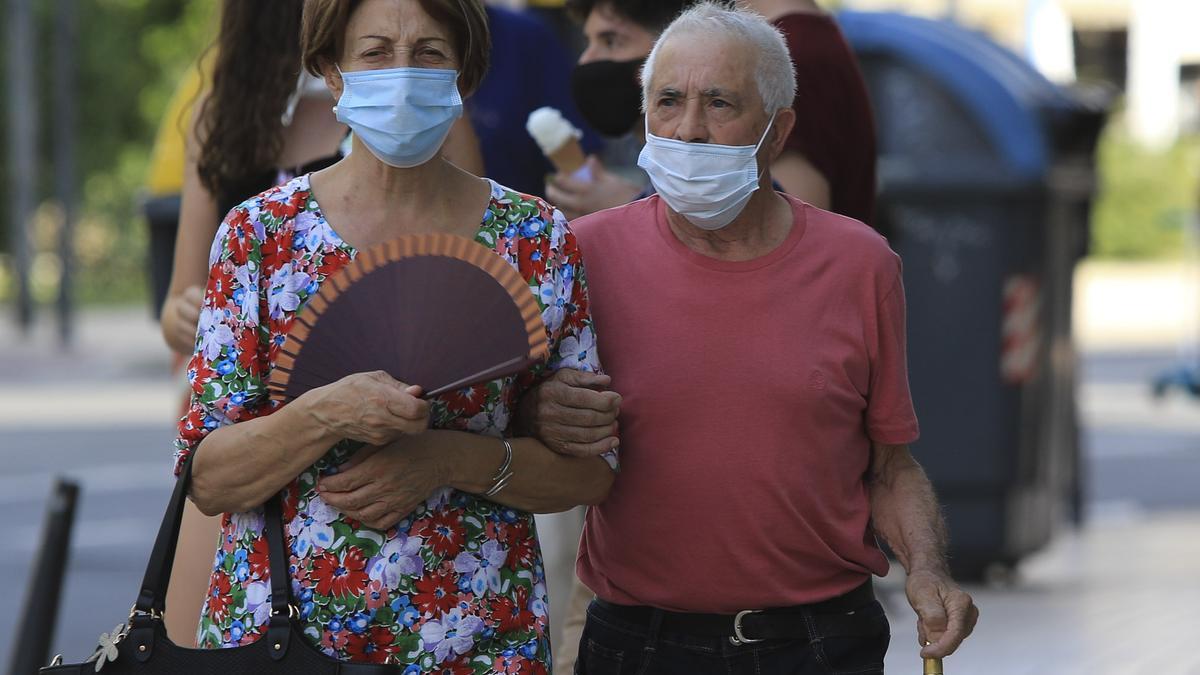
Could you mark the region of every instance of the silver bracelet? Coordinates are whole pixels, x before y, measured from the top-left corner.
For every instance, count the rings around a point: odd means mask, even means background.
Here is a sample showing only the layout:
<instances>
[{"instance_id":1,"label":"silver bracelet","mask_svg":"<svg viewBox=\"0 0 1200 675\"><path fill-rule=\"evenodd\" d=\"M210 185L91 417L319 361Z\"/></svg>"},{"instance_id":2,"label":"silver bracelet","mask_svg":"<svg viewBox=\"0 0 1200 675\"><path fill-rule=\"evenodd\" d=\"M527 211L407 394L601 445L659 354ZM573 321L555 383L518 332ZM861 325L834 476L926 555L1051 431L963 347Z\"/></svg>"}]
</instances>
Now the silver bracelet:
<instances>
[{"instance_id":1,"label":"silver bracelet","mask_svg":"<svg viewBox=\"0 0 1200 675\"><path fill-rule=\"evenodd\" d=\"M491 479L492 485L483 495L489 497L493 496L503 490L515 473L509 470L513 459L513 450L511 444L507 438L502 436L500 437L505 449L505 457L497 472Z\"/></svg>"}]
</instances>

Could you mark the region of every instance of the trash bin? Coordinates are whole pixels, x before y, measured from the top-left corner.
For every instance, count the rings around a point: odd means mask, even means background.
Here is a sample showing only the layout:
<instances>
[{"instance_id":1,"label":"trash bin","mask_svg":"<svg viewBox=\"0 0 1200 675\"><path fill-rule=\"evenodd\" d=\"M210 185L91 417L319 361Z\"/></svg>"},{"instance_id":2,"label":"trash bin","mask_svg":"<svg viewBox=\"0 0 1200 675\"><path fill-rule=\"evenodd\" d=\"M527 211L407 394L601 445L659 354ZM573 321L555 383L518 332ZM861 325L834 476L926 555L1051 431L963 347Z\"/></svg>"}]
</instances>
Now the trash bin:
<instances>
[{"instance_id":1,"label":"trash bin","mask_svg":"<svg viewBox=\"0 0 1200 675\"><path fill-rule=\"evenodd\" d=\"M994 564L1010 566L1048 541L1056 526L1077 517L1080 491L1079 438L1075 403L1075 360L1070 331L1072 269L1086 251L1090 199L1093 191L1093 151L1104 117L1103 108L1051 83L1015 55L980 35L955 24L890 13L841 12L837 18L859 59L874 106L879 148L877 222L903 260L908 306L908 350L912 393L923 433L913 449L938 491L950 527L952 568L962 578L978 578Z\"/></svg>"},{"instance_id":2,"label":"trash bin","mask_svg":"<svg viewBox=\"0 0 1200 675\"><path fill-rule=\"evenodd\" d=\"M169 288L173 265L181 201L180 194L147 197L142 204L142 210L147 222L149 232L148 269L150 280L152 310L155 320L159 319Z\"/></svg>"}]
</instances>

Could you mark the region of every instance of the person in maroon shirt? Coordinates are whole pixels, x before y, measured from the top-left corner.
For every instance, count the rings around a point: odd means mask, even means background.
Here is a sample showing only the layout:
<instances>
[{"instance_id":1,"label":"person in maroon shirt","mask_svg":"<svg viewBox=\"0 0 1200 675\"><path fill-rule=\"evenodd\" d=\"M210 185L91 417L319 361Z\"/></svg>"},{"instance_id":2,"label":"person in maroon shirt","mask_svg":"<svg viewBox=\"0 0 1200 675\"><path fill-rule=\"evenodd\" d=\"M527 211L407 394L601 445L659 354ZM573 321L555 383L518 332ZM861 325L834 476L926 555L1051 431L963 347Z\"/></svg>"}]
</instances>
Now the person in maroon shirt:
<instances>
[{"instance_id":1,"label":"person in maroon shirt","mask_svg":"<svg viewBox=\"0 0 1200 675\"><path fill-rule=\"evenodd\" d=\"M855 57L835 21L812 0L743 0L746 6L764 16L783 32L794 64L797 81L797 95L794 104L797 120L783 155L772 167L773 176L786 191L815 206L851 217L873 226L876 180L876 141L873 115L866 87Z\"/></svg>"}]
</instances>

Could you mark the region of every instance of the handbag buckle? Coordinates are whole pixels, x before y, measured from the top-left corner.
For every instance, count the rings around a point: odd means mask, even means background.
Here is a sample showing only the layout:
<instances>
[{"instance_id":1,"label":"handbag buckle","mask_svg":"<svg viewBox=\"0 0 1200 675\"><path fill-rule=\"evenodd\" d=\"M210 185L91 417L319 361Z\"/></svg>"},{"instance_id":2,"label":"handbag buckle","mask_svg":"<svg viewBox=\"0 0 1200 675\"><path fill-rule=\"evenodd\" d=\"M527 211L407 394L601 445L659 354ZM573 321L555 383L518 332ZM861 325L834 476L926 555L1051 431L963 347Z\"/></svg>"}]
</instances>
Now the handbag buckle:
<instances>
[{"instance_id":1,"label":"handbag buckle","mask_svg":"<svg viewBox=\"0 0 1200 675\"><path fill-rule=\"evenodd\" d=\"M742 631L742 621L746 615L761 613L762 610L742 610L735 615L733 626L734 635L729 638L730 643L736 646L747 644L762 642L762 639L747 638Z\"/></svg>"}]
</instances>

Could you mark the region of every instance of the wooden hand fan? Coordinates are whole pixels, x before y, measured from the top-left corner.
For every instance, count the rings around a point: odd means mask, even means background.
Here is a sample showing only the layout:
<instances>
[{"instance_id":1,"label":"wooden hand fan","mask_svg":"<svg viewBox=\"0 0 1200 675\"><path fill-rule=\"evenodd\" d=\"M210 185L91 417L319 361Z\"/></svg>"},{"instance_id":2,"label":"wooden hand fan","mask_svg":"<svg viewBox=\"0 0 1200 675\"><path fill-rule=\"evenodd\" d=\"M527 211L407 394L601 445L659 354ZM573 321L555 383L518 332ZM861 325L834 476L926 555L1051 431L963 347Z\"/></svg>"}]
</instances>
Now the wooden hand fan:
<instances>
[{"instance_id":1,"label":"wooden hand fan","mask_svg":"<svg viewBox=\"0 0 1200 675\"><path fill-rule=\"evenodd\" d=\"M510 264L486 247L463 237L441 234L404 236L360 252L355 259L329 278L295 318L268 381L272 399L283 402L354 373L381 370L403 382L422 386L426 398L516 373L548 356L548 341L539 306L528 284Z\"/></svg>"}]
</instances>

